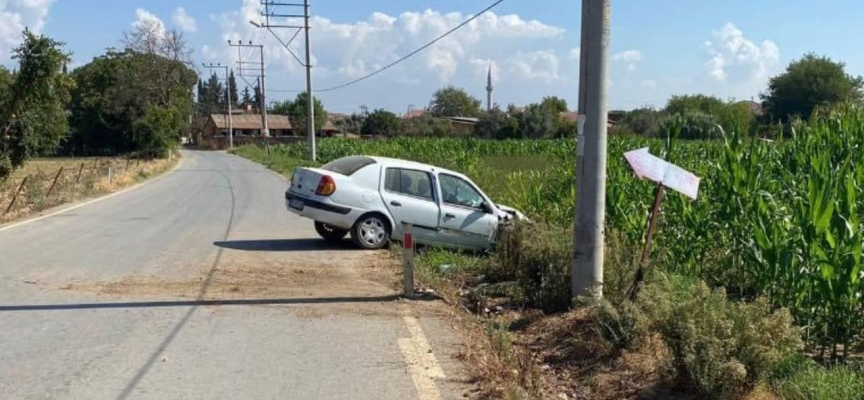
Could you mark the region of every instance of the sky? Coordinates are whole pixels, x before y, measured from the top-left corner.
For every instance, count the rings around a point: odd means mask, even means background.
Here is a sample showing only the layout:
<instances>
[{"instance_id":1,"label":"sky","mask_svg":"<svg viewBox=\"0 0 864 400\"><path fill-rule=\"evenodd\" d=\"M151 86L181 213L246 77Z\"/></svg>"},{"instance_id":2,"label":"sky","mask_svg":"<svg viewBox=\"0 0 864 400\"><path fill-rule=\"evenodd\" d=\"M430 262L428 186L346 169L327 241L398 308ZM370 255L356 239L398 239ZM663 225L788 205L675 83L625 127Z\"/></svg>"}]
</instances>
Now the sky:
<instances>
[{"instance_id":1,"label":"sky","mask_svg":"<svg viewBox=\"0 0 864 400\"><path fill-rule=\"evenodd\" d=\"M617 110L647 106L662 107L671 95L698 93L739 100L755 98L764 91L769 78L783 71L788 63L811 51L846 63L849 74L864 75L864 52L847 41L864 36L864 6L857 0L806 1L802 0L617 0L612 2L609 78L609 106ZM362 106L387 109L398 113L427 106L435 89L448 85L459 86L485 102L486 73L491 64L494 78L494 102L504 107L508 104L525 105L552 95L566 99L571 108L576 108L581 1L575 0L506 0L492 10L421 53L376 76L345 88L316 94L330 111L357 113ZM198 69L202 63L236 64L239 56L250 62L251 51L228 47L227 40L251 41L265 46L268 102L292 98L305 87L305 71L271 33L254 27L248 21L260 21L259 0L0 0L0 65L15 67L9 51L19 42L24 26L64 42L73 55L73 67L82 66L112 47L120 47L122 34L140 20L157 20L168 29L183 30ZM314 90L330 88L366 75L416 49L493 3L493 0L311 0L311 40ZM303 59L303 33L300 33L290 47ZM286 42L294 31L276 29L274 33ZM303 10L284 8L278 11L293 14ZM300 22L280 20L270 22L292 24Z\"/></svg>"}]
</instances>

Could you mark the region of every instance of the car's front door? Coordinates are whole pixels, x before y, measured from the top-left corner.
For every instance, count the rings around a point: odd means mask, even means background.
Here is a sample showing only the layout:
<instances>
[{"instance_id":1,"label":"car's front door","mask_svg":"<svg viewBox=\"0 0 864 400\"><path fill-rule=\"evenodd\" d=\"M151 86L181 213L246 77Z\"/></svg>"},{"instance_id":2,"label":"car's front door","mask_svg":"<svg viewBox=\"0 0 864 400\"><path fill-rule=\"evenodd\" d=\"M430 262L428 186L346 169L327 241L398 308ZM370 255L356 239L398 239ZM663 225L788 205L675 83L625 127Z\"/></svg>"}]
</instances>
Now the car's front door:
<instances>
[{"instance_id":1,"label":"car's front door","mask_svg":"<svg viewBox=\"0 0 864 400\"><path fill-rule=\"evenodd\" d=\"M380 188L381 195L396 224L393 230L393 238L402 238L402 222L411 223L414 227L414 236L418 242L435 243L439 222L440 210L434 194L431 174L424 171L400 168L387 167L384 171L383 187Z\"/></svg>"},{"instance_id":2,"label":"car's front door","mask_svg":"<svg viewBox=\"0 0 864 400\"><path fill-rule=\"evenodd\" d=\"M468 181L456 176L444 173L439 173L438 180L441 196L441 215L439 225L439 234L447 244L458 247L481 248L487 248L490 243L497 228L498 222L497 216L484 210L484 204L486 200L478 189Z\"/></svg>"}]
</instances>

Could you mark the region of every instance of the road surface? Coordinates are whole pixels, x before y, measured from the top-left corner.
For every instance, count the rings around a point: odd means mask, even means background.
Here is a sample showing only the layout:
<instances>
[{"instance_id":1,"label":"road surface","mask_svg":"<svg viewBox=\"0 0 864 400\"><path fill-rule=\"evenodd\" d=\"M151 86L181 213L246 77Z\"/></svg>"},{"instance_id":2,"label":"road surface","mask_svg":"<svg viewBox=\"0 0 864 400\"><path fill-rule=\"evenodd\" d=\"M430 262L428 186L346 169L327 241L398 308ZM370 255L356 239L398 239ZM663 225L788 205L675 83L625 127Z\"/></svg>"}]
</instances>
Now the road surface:
<instances>
[{"instance_id":1,"label":"road surface","mask_svg":"<svg viewBox=\"0 0 864 400\"><path fill-rule=\"evenodd\" d=\"M356 251L350 244L328 245L316 237L312 224L283 210L284 179L254 163L225 153L186 151L178 169L141 187L87 205L0 231L0 399L461 399L466 388L458 383L465 370L454 358L460 344L446 322L440 303L400 301L391 282L398 280L384 253Z\"/></svg>"}]
</instances>

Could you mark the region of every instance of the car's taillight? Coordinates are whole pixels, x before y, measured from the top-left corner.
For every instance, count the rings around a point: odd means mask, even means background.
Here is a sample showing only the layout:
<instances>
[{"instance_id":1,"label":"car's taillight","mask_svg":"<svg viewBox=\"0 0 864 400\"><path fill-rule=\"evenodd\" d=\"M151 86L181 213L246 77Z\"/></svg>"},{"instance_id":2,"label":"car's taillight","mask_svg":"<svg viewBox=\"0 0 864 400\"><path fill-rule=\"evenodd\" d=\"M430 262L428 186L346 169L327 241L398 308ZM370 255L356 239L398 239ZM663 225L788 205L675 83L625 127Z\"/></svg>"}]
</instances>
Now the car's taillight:
<instances>
[{"instance_id":1,"label":"car's taillight","mask_svg":"<svg viewBox=\"0 0 864 400\"><path fill-rule=\"evenodd\" d=\"M330 196L335 192L336 188L336 184L332 177L325 175L320 180L316 190L316 195L326 196Z\"/></svg>"}]
</instances>

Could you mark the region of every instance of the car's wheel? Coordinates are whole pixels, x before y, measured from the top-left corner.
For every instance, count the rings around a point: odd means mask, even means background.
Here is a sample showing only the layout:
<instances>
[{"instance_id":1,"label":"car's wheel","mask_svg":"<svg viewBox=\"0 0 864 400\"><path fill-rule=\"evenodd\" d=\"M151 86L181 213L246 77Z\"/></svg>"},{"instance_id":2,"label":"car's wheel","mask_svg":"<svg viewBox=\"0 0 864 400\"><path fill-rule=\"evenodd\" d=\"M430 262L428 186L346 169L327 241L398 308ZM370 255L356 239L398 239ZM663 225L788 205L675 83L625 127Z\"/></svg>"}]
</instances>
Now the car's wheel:
<instances>
[{"instance_id":1,"label":"car's wheel","mask_svg":"<svg viewBox=\"0 0 864 400\"><path fill-rule=\"evenodd\" d=\"M351 237L355 244L364 249L380 249L385 247L390 240L391 230L387 221L381 214L369 214L361 217L355 224L351 231Z\"/></svg>"},{"instance_id":2,"label":"car's wheel","mask_svg":"<svg viewBox=\"0 0 864 400\"><path fill-rule=\"evenodd\" d=\"M338 228L316 221L314 224L317 233L323 238L328 241L339 241L343 239L348 233L348 231L343 229Z\"/></svg>"}]
</instances>

